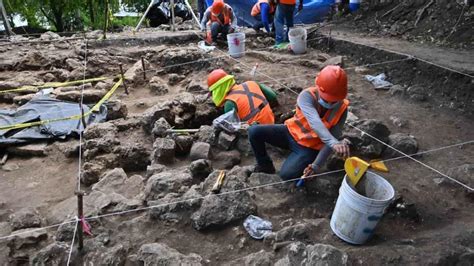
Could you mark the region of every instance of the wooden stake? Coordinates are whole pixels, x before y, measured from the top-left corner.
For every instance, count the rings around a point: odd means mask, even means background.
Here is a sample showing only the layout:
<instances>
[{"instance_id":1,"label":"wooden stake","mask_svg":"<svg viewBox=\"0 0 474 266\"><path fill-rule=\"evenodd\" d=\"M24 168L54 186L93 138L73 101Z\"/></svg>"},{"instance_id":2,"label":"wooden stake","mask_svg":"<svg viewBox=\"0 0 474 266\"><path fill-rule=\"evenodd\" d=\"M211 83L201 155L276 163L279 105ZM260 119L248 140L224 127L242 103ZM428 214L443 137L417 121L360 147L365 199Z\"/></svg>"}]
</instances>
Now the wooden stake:
<instances>
[{"instance_id":1,"label":"wooden stake","mask_svg":"<svg viewBox=\"0 0 474 266\"><path fill-rule=\"evenodd\" d=\"M128 95L129 94L128 89L126 83L126 81L124 75L122 64L120 62L119 66L122 80L122 83L125 90L125 93Z\"/></svg>"},{"instance_id":2,"label":"wooden stake","mask_svg":"<svg viewBox=\"0 0 474 266\"><path fill-rule=\"evenodd\" d=\"M6 33L9 37L13 35L13 33L11 27L9 23L7 14L5 8L3 4L3 0L0 0L0 14L2 18L3 23L5 30Z\"/></svg>"},{"instance_id":3,"label":"wooden stake","mask_svg":"<svg viewBox=\"0 0 474 266\"><path fill-rule=\"evenodd\" d=\"M174 0L170 0L171 10L171 28L174 33L175 29L175 14L174 10L175 6L174 4Z\"/></svg>"},{"instance_id":4,"label":"wooden stake","mask_svg":"<svg viewBox=\"0 0 474 266\"><path fill-rule=\"evenodd\" d=\"M82 191L76 191L78 207L78 218L82 220L83 216L83 195L84 195ZM78 249L81 250L83 249L83 230L81 222L79 222L77 223L78 229L77 227L78 239Z\"/></svg>"},{"instance_id":5,"label":"wooden stake","mask_svg":"<svg viewBox=\"0 0 474 266\"><path fill-rule=\"evenodd\" d=\"M145 58L141 57L142 67L144 80L148 79L146 77L146 71L144 59Z\"/></svg>"}]
</instances>

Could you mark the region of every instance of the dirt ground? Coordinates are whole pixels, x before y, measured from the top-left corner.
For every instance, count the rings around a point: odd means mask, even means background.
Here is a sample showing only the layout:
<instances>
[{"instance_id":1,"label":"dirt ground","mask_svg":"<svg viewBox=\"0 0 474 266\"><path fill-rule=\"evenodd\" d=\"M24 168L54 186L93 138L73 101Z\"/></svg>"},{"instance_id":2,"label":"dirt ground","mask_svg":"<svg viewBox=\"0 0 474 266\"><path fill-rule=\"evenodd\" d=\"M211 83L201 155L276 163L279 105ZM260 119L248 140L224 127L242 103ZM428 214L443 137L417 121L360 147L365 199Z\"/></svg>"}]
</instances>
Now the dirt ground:
<instances>
[{"instance_id":1,"label":"dirt ground","mask_svg":"<svg viewBox=\"0 0 474 266\"><path fill-rule=\"evenodd\" d=\"M319 231L306 240L308 244L319 243L329 244L348 253L349 264L360 265L401 264L412 265L428 264L451 265L458 263L460 256L473 247L474 231L473 197L458 185L439 185L434 181L440 175L407 158L386 163L391 172L382 175L389 181L406 204L412 204L418 215L405 215L398 210L390 210L379 224L373 238L364 246L354 246L341 241L331 233L328 222L338 195L315 194L310 190L290 190L274 188L260 189L250 192L258 207L257 215L272 221L275 230L280 229L289 219L295 222L323 218L326 222ZM292 110L296 102L297 92L312 85L318 69L314 66L306 67L297 62L304 60L313 60L328 52L310 48L306 55L291 55L285 52L253 52L237 60L222 56L225 52L213 50L206 58L223 57L217 60L209 60L209 65L184 71L185 79L176 85L169 86L169 92L164 95L154 95L146 84L129 84L130 95L126 95L121 88L112 98L119 99L128 107L128 117L141 116L146 109L158 103L178 97L185 92L188 84L197 82L204 86L207 73L214 68L222 67L236 76L237 83L252 79L268 85L278 91L280 105L274 109L278 117ZM150 220L145 211L106 218L91 222L95 237L107 235L110 247L116 244L126 244L130 255L135 254L142 244L155 242L164 243L184 254L195 253L201 255L204 264L220 265L261 250L272 251L272 247L260 241L251 240L239 222L203 231L194 230L189 219L177 223ZM380 69L368 68L362 73L354 67L359 65L346 56L344 62L349 78L349 98L353 107L350 111L360 119L379 119L394 133L407 133L416 137L420 152L472 140L474 125L472 119L452 110L393 96L388 91L378 91L364 78L364 74L379 74ZM77 138L65 141L49 142L46 156L29 158L11 157L5 164L10 171L0 170L0 222L9 222L8 216L25 207L37 207L42 217L48 217L57 204L73 196L78 170L78 159L65 157L64 147L77 145ZM161 45L109 46L106 50L92 47L90 53L91 66L88 70L87 76L95 76L94 72L102 69L101 74L118 74L118 66L104 62L121 62L127 70L142 56L146 56L161 50L196 46L196 41L174 45ZM474 156L473 143L428 154L418 157L422 162L444 173L450 168L472 163ZM23 45L14 49L2 50L1 55L3 61L24 57L28 51L45 49L53 58L68 57L75 53L73 48L35 45ZM40 79L46 69L20 71L8 70L0 71L0 80L20 81L27 76ZM26 262L15 259L15 250L6 253L4 248L0 255L0 263L7 265L21 265ZM191 162L188 156L177 160L171 167L178 169L185 168ZM250 49L257 49L266 46L251 36L248 41ZM28 251L32 254L53 241L50 237ZM272 154L278 167L286 155L275 150ZM400 128L392 123L393 115L407 123ZM243 156L241 166L254 164L251 156ZM391 70L399 72L396 64L383 67L389 76ZM259 63L257 75L253 78L249 72L255 63ZM150 69L160 70L159 62L150 61ZM128 175L136 174L145 175L144 171L128 171ZM474 176L467 176L464 180L473 184ZM332 174L333 179L341 179L343 174ZM167 79L167 74L157 74L163 81ZM15 106L3 102L1 108ZM130 139L139 136L130 131ZM80 47L80 41L69 47ZM43 225L53 224L47 218ZM128 259L126 263L132 265L134 260ZM339 55L330 52L330 57ZM49 231L54 236L55 228ZM467 66L473 62L465 61Z\"/></svg>"}]
</instances>

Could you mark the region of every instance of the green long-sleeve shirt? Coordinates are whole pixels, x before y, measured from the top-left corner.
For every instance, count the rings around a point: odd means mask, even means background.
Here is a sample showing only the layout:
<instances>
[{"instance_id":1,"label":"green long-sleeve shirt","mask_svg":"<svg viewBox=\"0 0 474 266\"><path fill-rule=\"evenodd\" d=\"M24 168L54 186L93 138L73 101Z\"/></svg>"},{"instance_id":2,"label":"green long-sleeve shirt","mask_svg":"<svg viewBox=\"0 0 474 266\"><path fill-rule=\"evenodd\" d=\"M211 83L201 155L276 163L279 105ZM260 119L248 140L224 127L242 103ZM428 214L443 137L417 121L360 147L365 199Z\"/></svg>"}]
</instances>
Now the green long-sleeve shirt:
<instances>
[{"instance_id":1,"label":"green long-sleeve shirt","mask_svg":"<svg viewBox=\"0 0 474 266\"><path fill-rule=\"evenodd\" d=\"M259 86L263 94L267 100L267 101L271 103L277 101L277 93L270 88L271 87L266 86L263 84L257 83ZM237 105L232 101L228 100L226 100L224 104L224 112L226 113L233 110L234 108L237 112L238 110Z\"/></svg>"}]
</instances>

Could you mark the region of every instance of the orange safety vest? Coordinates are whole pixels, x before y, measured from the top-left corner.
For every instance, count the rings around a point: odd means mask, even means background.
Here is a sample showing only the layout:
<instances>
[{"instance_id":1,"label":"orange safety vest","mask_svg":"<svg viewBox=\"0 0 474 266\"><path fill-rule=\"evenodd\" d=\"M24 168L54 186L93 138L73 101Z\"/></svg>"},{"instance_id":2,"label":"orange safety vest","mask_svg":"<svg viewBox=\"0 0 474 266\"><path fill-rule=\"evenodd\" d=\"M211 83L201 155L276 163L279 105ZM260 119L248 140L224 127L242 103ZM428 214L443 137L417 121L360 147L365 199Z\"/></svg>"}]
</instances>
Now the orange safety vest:
<instances>
[{"instance_id":1,"label":"orange safety vest","mask_svg":"<svg viewBox=\"0 0 474 266\"><path fill-rule=\"evenodd\" d=\"M221 14L222 15L223 15L224 20L223 22L220 18L219 20L219 16L215 16L211 11L210 22L210 23L215 22L219 23L221 25L229 25L231 22L233 18L233 14L232 9L229 5L225 4L224 8Z\"/></svg>"},{"instance_id":2,"label":"orange safety vest","mask_svg":"<svg viewBox=\"0 0 474 266\"><path fill-rule=\"evenodd\" d=\"M269 4L270 8L270 14L274 14L275 10L275 6L274 5L269 3L269 0L259 0L253 7L251 11L251 16L255 17L256 16L260 14L261 10L260 4L262 3L266 3Z\"/></svg>"},{"instance_id":3,"label":"orange safety vest","mask_svg":"<svg viewBox=\"0 0 474 266\"><path fill-rule=\"evenodd\" d=\"M296 5L296 0L280 0L279 3L281 4L292 5Z\"/></svg>"},{"instance_id":4,"label":"orange safety vest","mask_svg":"<svg viewBox=\"0 0 474 266\"><path fill-rule=\"evenodd\" d=\"M239 118L243 121L245 121L249 124L256 122L263 124L274 124L274 115L267 100L263 94L261 90L259 85L255 82L251 81L247 81L239 85L234 85L227 95L225 99L232 101L237 105L237 109Z\"/></svg>"},{"instance_id":5,"label":"orange safety vest","mask_svg":"<svg viewBox=\"0 0 474 266\"><path fill-rule=\"evenodd\" d=\"M290 133L297 143L301 145L312 149L319 150L323 148L324 144L318 136L312 129L309 124L306 118L303 114L300 108L297 105L296 112L293 118L286 120L285 123ZM322 118L322 121L327 129L334 127L339 121L344 113L347 109L349 105L349 101L345 99L332 109L328 109ZM318 91L317 87L311 87L305 90L310 92L316 102L318 102ZM316 104L316 109L319 113L322 107L318 104Z\"/></svg>"}]
</instances>

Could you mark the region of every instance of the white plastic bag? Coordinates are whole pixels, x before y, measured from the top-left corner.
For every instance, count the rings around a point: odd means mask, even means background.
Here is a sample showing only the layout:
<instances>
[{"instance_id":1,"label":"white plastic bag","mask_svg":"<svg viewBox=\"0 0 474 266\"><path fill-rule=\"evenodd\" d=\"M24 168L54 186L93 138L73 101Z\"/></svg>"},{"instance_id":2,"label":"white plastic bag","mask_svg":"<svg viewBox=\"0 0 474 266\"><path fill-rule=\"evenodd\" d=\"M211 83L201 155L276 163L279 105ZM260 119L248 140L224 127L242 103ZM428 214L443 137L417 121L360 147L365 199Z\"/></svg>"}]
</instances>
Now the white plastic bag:
<instances>
[{"instance_id":1,"label":"white plastic bag","mask_svg":"<svg viewBox=\"0 0 474 266\"><path fill-rule=\"evenodd\" d=\"M386 75L383 73L380 74L376 76L366 75L365 78L375 86L375 89L389 89L393 84L385 80L386 79Z\"/></svg>"},{"instance_id":2,"label":"white plastic bag","mask_svg":"<svg viewBox=\"0 0 474 266\"><path fill-rule=\"evenodd\" d=\"M222 115L213 120L213 126L217 128L220 128L227 132L232 133L234 133L238 131L241 127L241 122L235 111L235 109L232 110L232 111L225 113Z\"/></svg>"}]
</instances>

